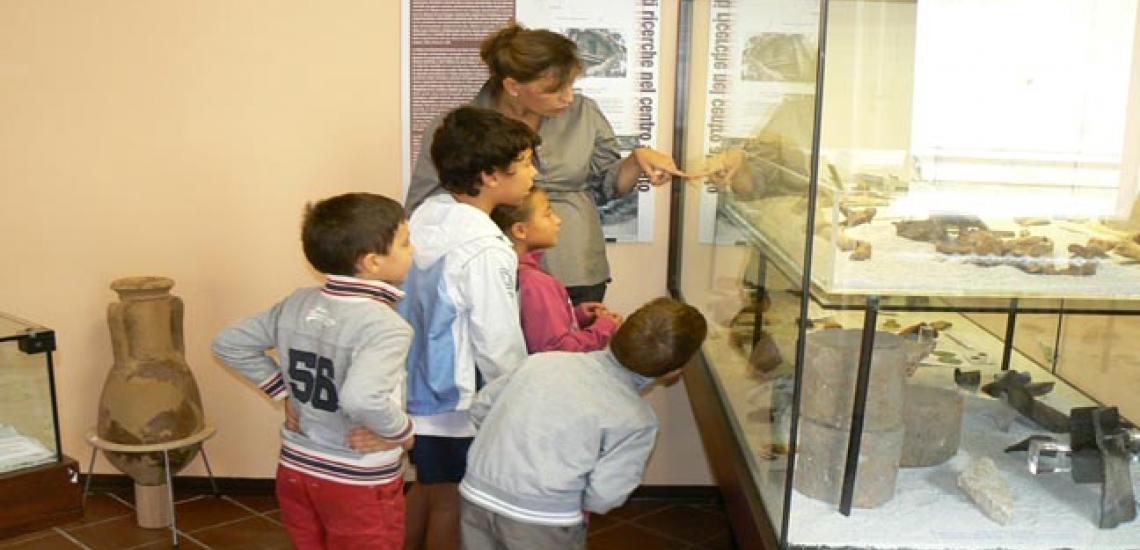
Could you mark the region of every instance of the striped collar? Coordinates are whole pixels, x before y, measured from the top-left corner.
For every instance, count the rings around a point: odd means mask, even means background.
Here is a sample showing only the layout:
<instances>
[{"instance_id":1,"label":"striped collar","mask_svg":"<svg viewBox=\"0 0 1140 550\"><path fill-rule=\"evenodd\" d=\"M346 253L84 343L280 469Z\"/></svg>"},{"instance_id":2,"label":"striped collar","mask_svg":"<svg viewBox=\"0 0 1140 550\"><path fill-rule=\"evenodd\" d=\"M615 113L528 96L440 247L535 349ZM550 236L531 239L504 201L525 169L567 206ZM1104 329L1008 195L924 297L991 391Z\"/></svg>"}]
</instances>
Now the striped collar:
<instances>
[{"instance_id":1,"label":"striped collar","mask_svg":"<svg viewBox=\"0 0 1140 550\"><path fill-rule=\"evenodd\" d=\"M320 291L325 295L340 298L365 298L377 301L392 306L404 297L405 293L397 287L388 283L377 280L369 280L346 276L332 275L327 275L326 283Z\"/></svg>"}]
</instances>

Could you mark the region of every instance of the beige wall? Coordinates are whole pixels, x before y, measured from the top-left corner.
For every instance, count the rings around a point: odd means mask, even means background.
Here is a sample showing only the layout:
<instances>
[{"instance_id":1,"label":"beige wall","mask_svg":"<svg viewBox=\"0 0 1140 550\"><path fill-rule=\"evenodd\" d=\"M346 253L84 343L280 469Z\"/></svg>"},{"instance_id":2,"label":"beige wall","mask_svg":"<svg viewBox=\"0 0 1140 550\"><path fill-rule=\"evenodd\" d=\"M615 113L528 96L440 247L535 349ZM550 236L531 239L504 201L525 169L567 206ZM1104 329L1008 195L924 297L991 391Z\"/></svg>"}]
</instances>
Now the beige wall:
<instances>
[{"instance_id":1,"label":"beige wall","mask_svg":"<svg viewBox=\"0 0 1140 550\"><path fill-rule=\"evenodd\" d=\"M171 276L186 304L187 358L198 380L209 418L221 427L208 447L216 473L227 477L272 477L281 411L225 370L207 352L210 338L229 321L262 310L294 288L318 282L300 254L297 236L300 210L306 201L355 189L400 196L399 2L366 0L329 3L208 0L193 2L10 0L0 3L0 177L5 195L0 207L0 243L5 257L0 275L0 309L45 324L57 331L56 371L64 451L73 456L88 456L83 434L93 424L99 390L112 360L104 314L114 296L107 286L116 277L147 274ZM711 482L684 391L679 385L651 397L664 426L645 482L653 484L702 484ZM655 243L611 247L615 276L611 304L623 311L665 291L667 194L660 190ZM100 459L97 472L113 471ZM205 473L198 463L188 473Z\"/></svg>"}]
</instances>

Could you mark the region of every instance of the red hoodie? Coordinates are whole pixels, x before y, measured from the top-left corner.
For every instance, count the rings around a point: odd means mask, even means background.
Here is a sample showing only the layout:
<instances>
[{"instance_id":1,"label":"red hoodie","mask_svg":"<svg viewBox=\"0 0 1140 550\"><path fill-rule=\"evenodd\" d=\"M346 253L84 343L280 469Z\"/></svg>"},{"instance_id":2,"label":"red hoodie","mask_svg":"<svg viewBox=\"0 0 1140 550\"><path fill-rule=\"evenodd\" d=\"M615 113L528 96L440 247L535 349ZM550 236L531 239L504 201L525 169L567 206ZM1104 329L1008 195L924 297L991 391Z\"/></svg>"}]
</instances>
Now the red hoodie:
<instances>
[{"instance_id":1,"label":"red hoodie","mask_svg":"<svg viewBox=\"0 0 1140 550\"><path fill-rule=\"evenodd\" d=\"M540 263L545 251L538 250L519 257L520 310L523 331L528 351L530 354L547 351L562 351L581 352L603 350L618 326L611 318L603 316L591 319L582 306L574 307L564 286L554 277L541 270Z\"/></svg>"}]
</instances>

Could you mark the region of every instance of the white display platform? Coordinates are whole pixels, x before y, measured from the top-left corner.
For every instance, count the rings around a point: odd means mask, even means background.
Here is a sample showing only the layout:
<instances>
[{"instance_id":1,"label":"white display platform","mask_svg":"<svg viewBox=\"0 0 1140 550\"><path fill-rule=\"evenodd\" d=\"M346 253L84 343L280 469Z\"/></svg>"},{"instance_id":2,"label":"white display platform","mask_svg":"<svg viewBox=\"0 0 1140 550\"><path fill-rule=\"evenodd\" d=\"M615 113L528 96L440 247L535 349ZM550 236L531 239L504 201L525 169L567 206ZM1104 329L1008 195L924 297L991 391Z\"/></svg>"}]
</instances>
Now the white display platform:
<instances>
[{"instance_id":1,"label":"white display platform","mask_svg":"<svg viewBox=\"0 0 1140 550\"><path fill-rule=\"evenodd\" d=\"M966 255L950 255L937 252L933 243L914 241L898 236L892 222L902 218L890 216L888 209L881 209L874 222L847 229L846 237L869 242L872 246L871 260L851 261L848 253L836 250L831 239L816 233L812 281L825 293L896 296L939 296L1098 299L1140 299L1140 264L1111 253L1109 259L1101 259L1096 274L1088 276L1030 274L1010 265L982 266L971 263ZM792 265L800 265L805 236L804 198L783 196L738 203L734 205L754 230L750 236L761 241L778 257L782 255ZM1049 237L1055 243L1054 258L1063 264L1068 257L1067 247L1071 244L1085 245L1090 237L1116 238L1092 224L1060 221L1027 228L1033 235ZM1004 223L987 220L991 229L1015 232L1024 229L1010 221ZM831 209L821 209L817 225L823 227Z\"/></svg>"},{"instance_id":2,"label":"white display platform","mask_svg":"<svg viewBox=\"0 0 1140 550\"><path fill-rule=\"evenodd\" d=\"M959 452L953 459L937 467L900 469L894 499L876 509L854 509L850 517L839 514L838 507L792 492L789 542L793 548L925 550L969 549L974 550L1050 550L1055 549L1140 550L1140 519L1105 531L1098 528L1100 485L1077 485L1067 473L1032 477L1026 466L1025 453L1003 453L1004 448L1034 434L1048 434L1018 416L1007 433L1000 430L995 419L1008 414L1008 406L979 392L968 397ZM763 498L774 525L780 526L787 456L772 456L764 451L773 440L771 423L758 411L768 407L774 380L761 380L751 374L742 355L728 346L727 329L714 325L704 351L733 416ZM938 319L952 321L951 338L940 337L936 350L957 352L960 358L979 350L990 356L990 365L958 364L963 370L983 369L983 384L1000 371L1001 344L997 339L957 313L899 313L880 316L880 324L890 318L902 325ZM994 460L1014 494L1014 519L1004 527L987 518L957 485L957 477L973 459L987 456ZM1055 389L1041 400L1061 410L1094 403L1059 380ZM953 365L941 365L931 356L914 376L924 382L952 386ZM1013 369L1030 372L1034 382L1057 379L1015 350L1012 359ZM851 329L862 323L859 314L821 311L813 307L812 316L831 315ZM766 315L775 321L788 314L778 298ZM788 337L786 325L767 326L780 340ZM1140 480L1140 467L1133 466L1133 481ZM1058 440L1067 442L1066 434L1053 434ZM971 346L963 349L954 339ZM779 370L790 374L790 365ZM1133 488L1140 496L1140 485Z\"/></svg>"}]
</instances>

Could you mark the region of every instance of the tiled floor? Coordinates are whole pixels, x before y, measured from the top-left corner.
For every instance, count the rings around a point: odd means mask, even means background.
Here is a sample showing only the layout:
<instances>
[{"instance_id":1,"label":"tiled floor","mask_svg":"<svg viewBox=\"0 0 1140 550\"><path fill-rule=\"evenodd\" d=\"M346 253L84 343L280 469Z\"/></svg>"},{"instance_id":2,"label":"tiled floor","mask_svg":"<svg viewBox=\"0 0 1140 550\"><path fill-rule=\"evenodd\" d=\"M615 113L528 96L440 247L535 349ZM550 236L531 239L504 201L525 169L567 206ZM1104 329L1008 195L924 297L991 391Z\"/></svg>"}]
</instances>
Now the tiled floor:
<instances>
[{"instance_id":1,"label":"tiled floor","mask_svg":"<svg viewBox=\"0 0 1140 550\"><path fill-rule=\"evenodd\" d=\"M718 503L700 500L671 500L634 500L604 516L593 516L590 523L589 548L593 550L686 550L693 549L726 550L735 548L726 518ZM290 549L291 545L281 526L277 504L272 496L226 496L176 495L176 510L182 549ZM139 528L135 522L131 494L98 493L88 497L85 517L79 521L24 536L0 540L0 549L54 550L59 549L158 549L171 547L170 532L164 529L152 530Z\"/></svg>"}]
</instances>

